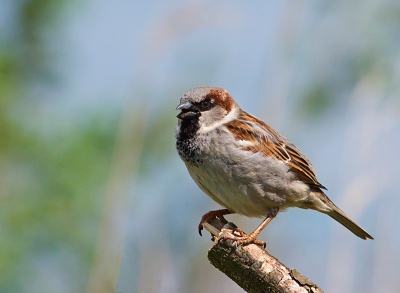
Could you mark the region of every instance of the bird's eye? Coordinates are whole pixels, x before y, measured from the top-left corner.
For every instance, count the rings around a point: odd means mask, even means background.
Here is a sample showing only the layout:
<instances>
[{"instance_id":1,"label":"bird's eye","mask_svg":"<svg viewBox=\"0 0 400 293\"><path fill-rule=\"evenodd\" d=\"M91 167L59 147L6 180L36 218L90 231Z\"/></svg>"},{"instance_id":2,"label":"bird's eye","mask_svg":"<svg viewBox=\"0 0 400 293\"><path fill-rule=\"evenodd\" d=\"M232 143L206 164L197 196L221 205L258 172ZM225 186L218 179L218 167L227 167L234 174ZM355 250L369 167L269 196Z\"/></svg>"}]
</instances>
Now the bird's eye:
<instances>
[{"instance_id":1,"label":"bird's eye","mask_svg":"<svg viewBox=\"0 0 400 293\"><path fill-rule=\"evenodd\" d=\"M207 110L211 107L213 102L212 101L211 99L206 99L201 102L201 106L202 110Z\"/></svg>"}]
</instances>

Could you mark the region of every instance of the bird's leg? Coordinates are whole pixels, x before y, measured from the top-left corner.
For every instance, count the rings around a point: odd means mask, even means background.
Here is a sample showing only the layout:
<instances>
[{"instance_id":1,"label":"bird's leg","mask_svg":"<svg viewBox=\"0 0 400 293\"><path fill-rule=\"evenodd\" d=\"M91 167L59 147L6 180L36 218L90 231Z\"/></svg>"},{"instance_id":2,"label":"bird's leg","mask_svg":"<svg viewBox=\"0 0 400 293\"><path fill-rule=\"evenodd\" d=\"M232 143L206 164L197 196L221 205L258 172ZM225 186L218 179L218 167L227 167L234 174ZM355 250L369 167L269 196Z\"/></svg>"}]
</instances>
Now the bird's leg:
<instances>
[{"instance_id":1,"label":"bird's leg","mask_svg":"<svg viewBox=\"0 0 400 293\"><path fill-rule=\"evenodd\" d=\"M246 245L252 243L265 247L265 243L263 241L259 240L256 239L261 232L274 217L275 217L279 210L278 208L274 208L276 209L271 209L268 214L268 215L254 231L247 235L240 228L236 228L234 231L239 233L240 235L241 236L236 236L232 234L230 235L224 235L218 240L225 240L229 239L235 241L238 245L243 244L241 245Z\"/></svg>"},{"instance_id":2,"label":"bird's leg","mask_svg":"<svg viewBox=\"0 0 400 293\"><path fill-rule=\"evenodd\" d=\"M218 218L225 224L229 222L224 218L224 215L230 214L234 213L227 209L221 209L219 210L214 210L210 211L202 216L202 218L198 226L198 230L200 235L202 236L201 230L202 231L203 229L203 223L215 218Z\"/></svg>"}]
</instances>

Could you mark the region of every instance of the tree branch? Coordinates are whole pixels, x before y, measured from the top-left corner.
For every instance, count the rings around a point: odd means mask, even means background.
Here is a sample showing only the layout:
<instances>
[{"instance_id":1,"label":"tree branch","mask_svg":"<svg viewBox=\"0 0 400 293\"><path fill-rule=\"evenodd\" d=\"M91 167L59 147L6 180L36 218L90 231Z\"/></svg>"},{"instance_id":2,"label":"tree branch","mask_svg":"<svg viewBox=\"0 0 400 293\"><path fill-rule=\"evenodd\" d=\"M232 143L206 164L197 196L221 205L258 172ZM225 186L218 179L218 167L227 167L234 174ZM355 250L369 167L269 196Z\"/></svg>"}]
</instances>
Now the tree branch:
<instances>
[{"instance_id":1,"label":"tree branch","mask_svg":"<svg viewBox=\"0 0 400 293\"><path fill-rule=\"evenodd\" d=\"M233 233L233 229L236 227L232 222L225 225L218 219L214 219L208 223L204 223L202 226L212 234L216 244L208 251L208 260L218 269L229 277L247 292L256 293L277 292L275 293L286 292L301 292L324 293L321 289L306 277L299 273L294 269L290 270L283 264L261 247L255 244L251 244L244 246L241 245L237 246L235 242L229 240L217 242L221 235Z\"/></svg>"}]
</instances>

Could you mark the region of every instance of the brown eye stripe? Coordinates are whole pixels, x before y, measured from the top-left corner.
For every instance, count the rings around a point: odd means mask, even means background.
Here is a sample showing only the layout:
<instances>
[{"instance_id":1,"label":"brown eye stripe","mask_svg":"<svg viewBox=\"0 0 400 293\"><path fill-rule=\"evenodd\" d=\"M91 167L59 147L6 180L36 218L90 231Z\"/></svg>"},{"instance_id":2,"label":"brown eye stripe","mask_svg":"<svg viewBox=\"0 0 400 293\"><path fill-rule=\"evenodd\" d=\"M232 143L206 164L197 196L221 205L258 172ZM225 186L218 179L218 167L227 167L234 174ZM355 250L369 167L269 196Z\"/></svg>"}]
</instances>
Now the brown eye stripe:
<instances>
[{"instance_id":1,"label":"brown eye stripe","mask_svg":"<svg viewBox=\"0 0 400 293\"><path fill-rule=\"evenodd\" d=\"M214 101L214 104L220 106L228 112L230 112L234 105L234 102L232 98L229 94L229 93L222 89L212 89L214 90L210 90L206 97Z\"/></svg>"}]
</instances>

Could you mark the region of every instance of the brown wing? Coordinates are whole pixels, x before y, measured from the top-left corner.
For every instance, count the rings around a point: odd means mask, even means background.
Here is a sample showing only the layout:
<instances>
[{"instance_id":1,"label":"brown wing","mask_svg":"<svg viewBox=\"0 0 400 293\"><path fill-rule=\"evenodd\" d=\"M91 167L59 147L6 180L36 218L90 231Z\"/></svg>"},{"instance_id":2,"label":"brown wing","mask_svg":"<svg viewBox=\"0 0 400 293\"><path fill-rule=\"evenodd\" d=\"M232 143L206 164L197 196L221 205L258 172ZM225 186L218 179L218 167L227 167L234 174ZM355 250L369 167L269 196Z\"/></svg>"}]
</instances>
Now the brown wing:
<instances>
[{"instance_id":1,"label":"brown wing","mask_svg":"<svg viewBox=\"0 0 400 293\"><path fill-rule=\"evenodd\" d=\"M237 120L232 121L226 124L228 128L233 134L237 140L247 141L252 143L251 145L242 147L244 149L256 153L261 152L266 156L270 156L289 165L291 171L295 173L303 182L315 187L325 189L327 189L318 182L311 164L306 157L302 154L300 150L274 130L271 127L261 120L242 110Z\"/></svg>"}]
</instances>

